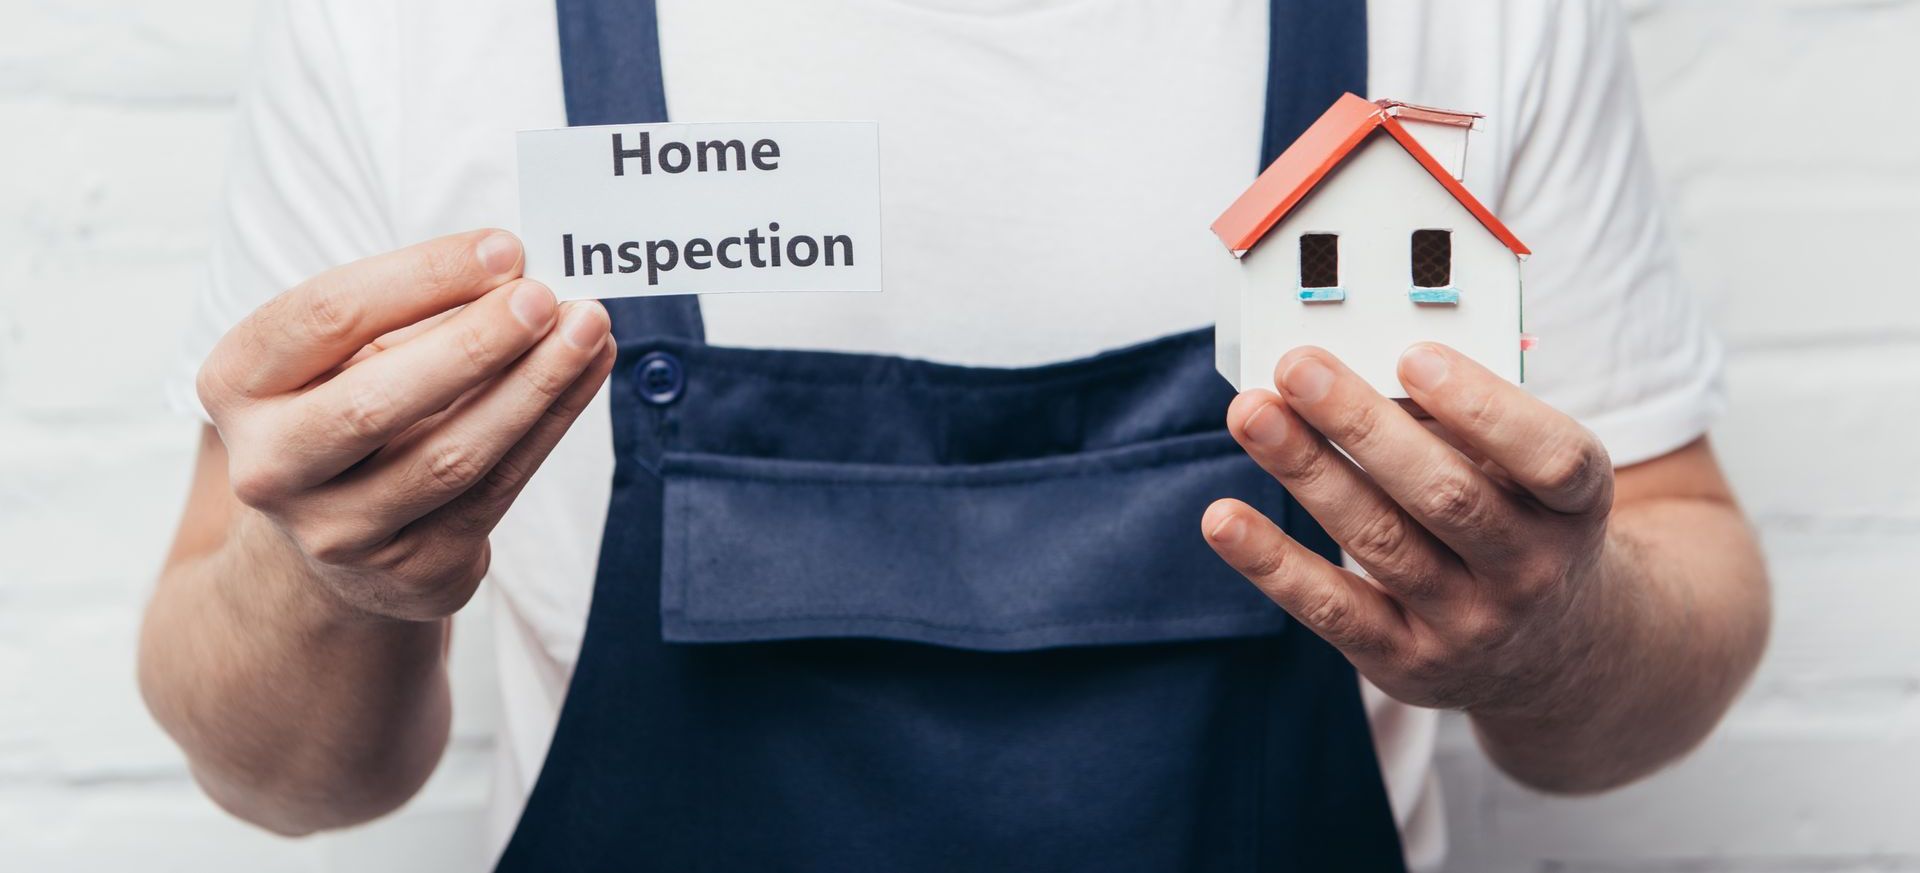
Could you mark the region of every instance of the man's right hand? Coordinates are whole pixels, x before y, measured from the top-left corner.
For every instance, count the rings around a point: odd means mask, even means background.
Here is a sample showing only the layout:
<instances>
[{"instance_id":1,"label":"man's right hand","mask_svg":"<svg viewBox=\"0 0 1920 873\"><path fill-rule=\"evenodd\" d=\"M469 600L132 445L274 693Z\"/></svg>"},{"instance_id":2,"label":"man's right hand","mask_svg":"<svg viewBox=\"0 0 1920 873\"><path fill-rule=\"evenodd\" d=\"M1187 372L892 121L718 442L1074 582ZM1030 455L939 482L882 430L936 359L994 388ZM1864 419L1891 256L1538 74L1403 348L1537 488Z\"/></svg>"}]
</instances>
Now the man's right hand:
<instances>
[{"instance_id":1,"label":"man's right hand","mask_svg":"<svg viewBox=\"0 0 1920 873\"><path fill-rule=\"evenodd\" d=\"M240 519L235 532L256 539L255 547L293 550L345 613L419 621L446 617L468 601L489 565L489 532L611 371L615 354L606 311L595 301L558 304L549 288L521 277L522 248L515 236L497 229L449 236L324 272L261 306L221 339L199 372L198 392L227 449L232 491L256 516Z\"/></svg>"}]
</instances>

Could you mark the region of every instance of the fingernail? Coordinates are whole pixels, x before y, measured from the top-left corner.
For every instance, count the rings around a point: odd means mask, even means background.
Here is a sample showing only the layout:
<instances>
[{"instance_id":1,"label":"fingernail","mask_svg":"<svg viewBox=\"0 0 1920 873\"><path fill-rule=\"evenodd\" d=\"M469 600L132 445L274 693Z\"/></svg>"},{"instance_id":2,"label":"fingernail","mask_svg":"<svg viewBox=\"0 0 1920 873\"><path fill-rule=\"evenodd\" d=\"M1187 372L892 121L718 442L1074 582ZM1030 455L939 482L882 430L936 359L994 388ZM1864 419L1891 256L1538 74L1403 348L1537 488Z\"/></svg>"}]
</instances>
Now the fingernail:
<instances>
[{"instance_id":1,"label":"fingernail","mask_svg":"<svg viewBox=\"0 0 1920 873\"><path fill-rule=\"evenodd\" d=\"M1401 371L1408 387L1426 391L1430 391L1438 387L1448 376L1448 364L1445 358L1436 351L1426 345L1417 345L1408 349L1401 358Z\"/></svg>"},{"instance_id":2,"label":"fingernail","mask_svg":"<svg viewBox=\"0 0 1920 873\"><path fill-rule=\"evenodd\" d=\"M522 282L515 288L510 299L509 306L515 317L525 326L532 329L542 328L550 322L557 304L553 293L543 285L536 282Z\"/></svg>"},{"instance_id":3,"label":"fingernail","mask_svg":"<svg viewBox=\"0 0 1920 873\"><path fill-rule=\"evenodd\" d=\"M1218 544L1230 546L1238 543L1244 535L1245 529L1244 523L1235 515L1229 515L1226 519L1216 526L1209 535L1209 539Z\"/></svg>"},{"instance_id":4,"label":"fingernail","mask_svg":"<svg viewBox=\"0 0 1920 873\"><path fill-rule=\"evenodd\" d=\"M483 239L476 247L477 256L481 265L490 274L500 274L507 273L518 263L520 255L520 243L514 235L504 232L496 232Z\"/></svg>"},{"instance_id":5,"label":"fingernail","mask_svg":"<svg viewBox=\"0 0 1920 873\"><path fill-rule=\"evenodd\" d=\"M561 332L562 338L569 346L583 350L597 347L605 334L605 321L599 317L600 304L593 301L586 301L571 307L565 318Z\"/></svg>"},{"instance_id":6,"label":"fingernail","mask_svg":"<svg viewBox=\"0 0 1920 873\"><path fill-rule=\"evenodd\" d=\"M1315 402L1325 397L1330 390L1334 377L1333 371L1315 358L1304 357L1292 364L1283 375L1283 383L1287 393L1305 402Z\"/></svg>"},{"instance_id":7,"label":"fingernail","mask_svg":"<svg viewBox=\"0 0 1920 873\"><path fill-rule=\"evenodd\" d=\"M1263 403L1244 421L1243 430L1248 438L1257 443L1272 446L1278 446L1286 437L1287 429L1283 414L1270 403Z\"/></svg>"}]
</instances>

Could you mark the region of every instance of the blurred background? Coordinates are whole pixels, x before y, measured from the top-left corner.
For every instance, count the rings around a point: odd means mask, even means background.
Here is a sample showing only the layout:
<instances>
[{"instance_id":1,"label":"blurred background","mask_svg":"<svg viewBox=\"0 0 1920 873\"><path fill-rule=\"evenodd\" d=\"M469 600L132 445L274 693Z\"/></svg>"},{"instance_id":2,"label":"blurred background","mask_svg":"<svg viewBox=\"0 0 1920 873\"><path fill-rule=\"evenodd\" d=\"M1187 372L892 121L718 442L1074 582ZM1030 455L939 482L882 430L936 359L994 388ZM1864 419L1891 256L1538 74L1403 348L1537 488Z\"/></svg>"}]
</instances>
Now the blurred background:
<instances>
[{"instance_id":1,"label":"blurred background","mask_svg":"<svg viewBox=\"0 0 1920 873\"><path fill-rule=\"evenodd\" d=\"M1920 468L1920 111L1920 3L1913 0L1636 0L1627 2L1656 160L1686 268L1729 347L1733 406L1712 437L1762 535L1776 582L1775 640L1754 685L1718 734L1689 761L1630 789L1591 799L1547 799L1518 788L1490 770L1458 719L1444 733L1441 752L1455 871L1920 871ZM183 497L197 425L167 412L159 389L199 281L237 82L245 73L251 13L249 0L0 0L0 870L395 871L482 869L480 834L494 720L484 596L455 633L456 739L432 784L400 814L367 828L301 841L281 840L228 819L195 790L176 752L143 711L132 675L137 618Z\"/></svg>"}]
</instances>

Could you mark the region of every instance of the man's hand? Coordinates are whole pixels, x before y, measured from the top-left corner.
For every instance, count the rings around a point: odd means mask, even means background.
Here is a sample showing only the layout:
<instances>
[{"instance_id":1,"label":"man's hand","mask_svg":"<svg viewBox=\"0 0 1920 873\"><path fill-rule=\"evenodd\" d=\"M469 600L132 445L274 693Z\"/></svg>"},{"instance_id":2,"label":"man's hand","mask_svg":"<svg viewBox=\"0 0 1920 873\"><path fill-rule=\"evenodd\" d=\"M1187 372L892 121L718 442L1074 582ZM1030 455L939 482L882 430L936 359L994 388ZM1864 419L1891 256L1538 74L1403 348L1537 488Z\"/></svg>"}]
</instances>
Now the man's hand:
<instances>
[{"instance_id":1,"label":"man's hand","mask_svg":"<svg viewBox=\"0 0 1920 873\"><path fill-rule=\"evenodd\" d=\"M239 500L262 515L340 604L367 614L419 621L447 616L467 602L488 566L488 535L527 480L597 390L616 354L604 308L591 301L557 306L551 290L519 277L522 247L505 231L480 231L445 237L325 272L263 305L222 339L199 372L199 393L227 448L231 486Z\"/></svg>"},{"instance_id":2,"label":"man's hand","mask_svg":"<svg viewBox=\"0 0 1920 873\"><path fill-rule=\"evenodd\" d=\"M148 608L141 641L140 684L151 711L187 754L193 773L213 800L241 817L281 833L297 834L366 821L403 804L428 778L445 746L451 711L445 659L450 615L469 599L488 566L488 534L609 373L616 352L605 310L595 302L561 304L539 283L520 279L521 246L505 231L478 231L439 239L323 273L265 304L223 337L199 373L199 393L219 432L207 428L179 533Z\"/></svg>"},{"instance_id":3,"label":"man's hand","mask_svg":"<svg viewBox=\"0 0 1920 873\"><path fill-rule=\"evenodd\" d=\"M1203 532L1219 554L1298 620L1340 649L1370 681L1404 703L1469 710L1486 737L1513 734L1528 759L1516 774L1547 787L1601 787L1641 773L1691 745L1712 723L1757 658L1758 644L1699 653L1681 616L1694 604L1692 593L1649 571L1638 540L1615 532L1616 481L1607 453L1597 438L1580 424L1449 348L1421 343L1404 353L1398 371L1415 409L1388 400L1323 349L1295 349L1275 369L1279 394L1250 390L1237 398L1227 414L1230 432L1326 529L1367 575L1354 574L1313 554L1242 502L1220 500L1204 515ZM1633 759L1604 773L1559 772L1552 756L1599 757L1598 748L1548 749L1609 742L1585 733L1591 726L1615 726L1613 715L1663 707L1690 715L1652 741L1639 734ZM1727 514L1740 526L1729 497L1700 531L1720 533ZM1764 639L1764 601L1755 635L1745 610L1731 636ZM1657 699L1676 684L1695 691L1688 705ZM1681 671L1688 681L1666 682L1646 677L1660 670ZM1682 554L1673 566L1700 564Z\"/></svg>"}]
</instances>

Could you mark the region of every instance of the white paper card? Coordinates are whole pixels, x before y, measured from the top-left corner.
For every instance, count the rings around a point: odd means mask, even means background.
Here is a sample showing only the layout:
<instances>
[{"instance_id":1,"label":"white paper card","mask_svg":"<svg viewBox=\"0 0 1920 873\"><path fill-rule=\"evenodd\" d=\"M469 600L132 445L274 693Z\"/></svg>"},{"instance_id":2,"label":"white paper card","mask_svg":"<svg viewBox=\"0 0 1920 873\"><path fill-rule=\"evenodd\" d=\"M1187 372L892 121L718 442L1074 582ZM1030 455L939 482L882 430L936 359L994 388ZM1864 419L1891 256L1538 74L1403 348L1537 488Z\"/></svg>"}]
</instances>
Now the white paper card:
<instances>
[{"instance_id":1,"label":"white paper card","mask_svg":"<svg viewBox=\"0 0 1920 873\"><path fill-rule=\"evenodd\" d=\"M522 238L527 250L526 275L549 285L561 299L597 298L745 291L879 291L882 286L877 125L872 122L679 123L593 126L521 131L518 135Z\"/></svg>"}]
</instances>

